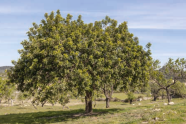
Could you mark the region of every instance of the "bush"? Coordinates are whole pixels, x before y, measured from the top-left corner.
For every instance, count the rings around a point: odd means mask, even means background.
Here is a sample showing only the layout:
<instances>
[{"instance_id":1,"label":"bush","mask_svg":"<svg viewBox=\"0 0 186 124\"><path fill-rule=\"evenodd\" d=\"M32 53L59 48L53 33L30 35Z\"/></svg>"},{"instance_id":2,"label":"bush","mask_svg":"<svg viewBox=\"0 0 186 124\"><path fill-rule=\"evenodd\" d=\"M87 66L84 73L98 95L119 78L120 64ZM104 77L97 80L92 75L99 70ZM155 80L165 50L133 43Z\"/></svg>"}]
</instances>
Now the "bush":
<instances>
[{"instance_id":1,"label":"bush","mask_svg":"<svg viewBox=\"0 0 186 124\"><path fill-rule=\"evenodd\" d=\"M142 115L142 120L145 121L150 121L151 119L150 114L148 113L144 113L146 114Z\"/></svg>"},{"instance_id":2,"label":"bush","mask_svg":"<svg viewBox=\"0 0 186 124\"><path fill-rule=\"evenodd\" d=\"M120 102L122 100L116 97L111 99L110 100L110 101L115 102Z\"/></svg>"},{"instance_id":3,"label":"bush","mask_svg":"<svg viewBox=\"0 0 186 124\"><path fill-rule=\"evenodd\" d=\"M127 99L123 100L121 101L127 103L130 101Z\"/></svg>"},{"instance_id":4,"label":"bush","mask_svg":"<svg viewBox=\"0 0 186 124\"><path fill-rule=\"evenodd\" d=\"M136 97L135 97L133 92L128 92L127 94L128 98L127 98L130 102L131 105L133 101L136 101Z\"/></svg>"}]
</instances>

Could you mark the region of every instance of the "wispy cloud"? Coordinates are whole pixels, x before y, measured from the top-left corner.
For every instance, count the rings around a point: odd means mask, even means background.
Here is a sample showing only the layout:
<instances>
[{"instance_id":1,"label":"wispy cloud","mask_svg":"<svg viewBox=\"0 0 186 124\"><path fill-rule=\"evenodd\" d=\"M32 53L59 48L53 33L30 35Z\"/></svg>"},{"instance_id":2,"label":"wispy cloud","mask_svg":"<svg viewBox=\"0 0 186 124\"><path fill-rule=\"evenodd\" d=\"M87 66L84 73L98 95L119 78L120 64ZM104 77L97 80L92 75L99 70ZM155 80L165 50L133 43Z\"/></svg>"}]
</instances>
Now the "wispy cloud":
<instances>
[{"instance_id":1,"label":"wispy cloud","mask_svg":"<svg viewBox=\"0 0 186 124\"><path fill-rule=\"evenodd\" d=\"M35 13L39 13L43 12L41 13L46 12L44 10L34 9L30 9L26 7L28 6L21 5L23 6L18 6L4 5L0 5L0 14L28 14Z\"/></svg>"},{"instance_id":2,"label":"wispy cloud","mask_svg":"<svg viewBox=\"0 0 186 124\"><path fill-rule=\"evenodd\" d=\"M80 14L86 17L86 20L92 20L92 18L96 19L101 17L102 18L103 18L107 15L113 17L113 18L118 20L119 24L120 23L124 21L128 21L128 24L129 28L153 29L186 29L186 17L184 16L183 15L186 10L185 5L186 7L186 3L168 3L170 4L164 3L157 3L145 2L147 3L142 2L138 4L125 3L125 5L123 1L120 6L117 3L119 9L101 10L85 10L81 9L77 10L70 10L66 8L65 10L61 9L61 13L63 14L67 14L69 13L73 15L80 15ZM34 14L39 13L43 15L46 12L51 12L52 10L53 9L44 8L40 8L28 7L28 5L24 5L20 6L20 5L15 6L9 5L0 5L0 14ZM54 11L58 10L56 8ZM123 3L123 7L121 7L122 5Z\"/></svg>"},{"instance_id":3,"label":"wispy cloud","mask_svg":"<svg viewBox=\"0 0 186 124\"><path fill-rule=\"evenodd\" d=\"M160 53L156 54L152 54L152 56L159 57L186 57L186 53Z\"/></svg>"},{"instance_id":4,"label":"wispy cloud","mask_svg":"<svg viewBox=\"0 0 186 124\"><path fill-rule=\"evenodd\" d=\"M112 12L112 15L116 14L115 15L116 18L121 21L128 21L129 28L136 28L155 29L186 29L186 17L182 15L185 15L186 7L185 9L186 3L184 2L180 3L176 3L176 0L174 3L168 2L170 3L162 3L164 2L157 3L141 2L141 4L135 4L133 5L129 4L128 6L121 8L121 9L114 12Z\"/></svg>"},{"instance_id":5,"label":"wispy cloud","mask_svg":"<svg viewBox=\"0 0 186 124\"><path fill-rule=\"evenodd\" d=\"M11 30L13 29L6 30L8 29L3 29L5 30L0 30L0 36L1 38L4 37L8 38L16 36L17 37L23 36L21 37L26 36L27 36L26 32L29 30L23 30L17 29Z\"/></svg>"},{"instance_id":6,"label":"wispy cloud","mask_svg":"<svg viewBox=\"0 0 186 124\"><path fill-rule=\"evenodd\" d=\"M103 17L110 14L108 12L94 11L61 11L61 13L68 14L68 13L71 14L80 15L93 16L98 16L96 17L101 16Z\"/></svg>"}]
</instances>

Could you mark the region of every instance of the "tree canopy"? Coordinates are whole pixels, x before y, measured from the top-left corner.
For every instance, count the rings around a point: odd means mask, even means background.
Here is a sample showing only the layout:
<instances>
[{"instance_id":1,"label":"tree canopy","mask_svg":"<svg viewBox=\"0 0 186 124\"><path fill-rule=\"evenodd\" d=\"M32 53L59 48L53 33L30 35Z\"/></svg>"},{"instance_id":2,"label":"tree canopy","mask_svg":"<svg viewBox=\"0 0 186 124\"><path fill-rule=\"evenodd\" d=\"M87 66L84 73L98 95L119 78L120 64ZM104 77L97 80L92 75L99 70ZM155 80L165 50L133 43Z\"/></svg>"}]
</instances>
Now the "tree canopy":
<instances>
[{"instance_id":1,"label":"tree canopy","mask_svg":"<svg viewBox=\"0 0 186 124\"><path fill-rule=\"evenodd\" d=\"M9 81L16 84L19 90L24 91L29 91L32 95L36 97L40 95L45 96L41 98L50 99L55 95L55 91L60 91L63 99L67 95L66 91L77 91L77 95L85 96L86 112L92 112L92 99L94 92L102 89L103 87L107 91L114 86L115 88L119 85L124 89L126 89L146 86L149 78L149 70L151 58L150 43L146 44L146 51L139 43L138 38L133 36L133 34L128 31L127 23L125 22L118 24L117 21L107 16L101 21L96 21L92 23L85 24L80 14L77 20L72 20L72 15L68 14L65 19L62 17L58 9L56 15L52 11L50 15L45 14L45 19L41 20L41 24L33 23L33 27L27 32L29 40L22 41L23 49L18 51L20 54L20 59L17 61L13 61L14 66L11 70L7 72Z\"/></svg>"}]
</instances>

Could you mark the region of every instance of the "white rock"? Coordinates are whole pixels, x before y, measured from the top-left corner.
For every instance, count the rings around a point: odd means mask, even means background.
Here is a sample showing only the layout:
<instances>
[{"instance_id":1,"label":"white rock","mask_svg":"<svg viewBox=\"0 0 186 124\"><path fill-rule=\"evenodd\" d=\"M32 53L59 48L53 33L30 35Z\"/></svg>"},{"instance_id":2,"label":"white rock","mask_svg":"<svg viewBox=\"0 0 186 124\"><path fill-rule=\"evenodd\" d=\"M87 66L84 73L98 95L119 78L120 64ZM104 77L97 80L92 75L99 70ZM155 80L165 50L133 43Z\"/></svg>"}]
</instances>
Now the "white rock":
<instances>
[{"instance_id":1,"label":"white rock","mask_svg":"<svg viewBox=\"0 0 186 124\"><path fill-rule=\"evenodd\" d=\"M154 111L160 111L162 109L154 109Z\"/></svg>"},{"instance_id":2,"label":"white rock","mask_svg":"<svg viewBox=\"0 0 186 124\"><path fill-rule=\"evenodd\" d=\"M159 118L157 117L155 117L155 120L159 120Z\"/></svg>"},{"instance_id":3,"label":"white rock","mask_svg":"<svg viewBox=\"0 0 186 124\"><path fill-rule=\"evenodd\" d=\"M169 105L174 105L174 102L169 102Z\"/></svg>"},{"instance_id":4,"label":"white rock","mask_svg":"<svg viewBox=\"0 0 186 124\"><path fill-rule=\"evenodd\" d=\"M167 103L164 103L164 105L167 105Z\"/></svg>"},{"instance_id":5,"label":"white rock","mask_svg":"<svg viewBox=\"0 0 186 124\"><path fill-rule=\"evenodd\" d=\"M143 100L148 100L148 98L147 97L143 97Z\"/></svg>"}]
</instances>

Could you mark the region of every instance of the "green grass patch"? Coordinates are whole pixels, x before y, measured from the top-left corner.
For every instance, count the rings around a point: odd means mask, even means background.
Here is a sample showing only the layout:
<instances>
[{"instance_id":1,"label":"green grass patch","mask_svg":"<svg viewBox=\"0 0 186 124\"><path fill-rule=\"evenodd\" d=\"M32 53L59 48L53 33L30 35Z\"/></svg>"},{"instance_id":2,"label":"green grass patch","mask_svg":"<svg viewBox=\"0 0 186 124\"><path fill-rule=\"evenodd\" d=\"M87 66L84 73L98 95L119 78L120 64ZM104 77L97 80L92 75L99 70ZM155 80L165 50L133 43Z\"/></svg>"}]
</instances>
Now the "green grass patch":
<instances>
[{"instance_id":1,"label":"green grass patch","mask_svg":"<svg viewBox=\"0 0 186 124\"><path fill-rule=\"evenodd\" d=\"M114 98L116 97L122 100L127 99L127 94L123 93L115 93L111 96ZM135 97L141 96L145 97L147 95L143 94L135 94L134 93Z\"/></svg>"},{"instance_id":2,"label":"green grass patch","mask_svg":"<svg viewBox=\"0 0 186 124\"><path fill-rule=\"evenodd\" d=\"M105 109L105 101L97 102L96 106L93 110L93 114L84 114L84 108L85 108L84 104L69 106L70 109L62 109L62 106L52 106L36 107L39 109L34 109L33 106L25 106L27 107L15 106L6 107L2 106L0 108L0 124L47 124L51 123L60 124L98 124L96 123L103 124L131 124L152 123L157 123L168 124L175 123L177 124L186 122L186 99L174 99L175 105L170 105L166 106L162 104L167 101L159 100L155 102L149 100L145 101L140 101L141 105L138 105L139 102L134 102L135 105L131 105L127 103L117 102L110 102L110 108ZM70 100L75 102L78 100Z\"/></svg>"}]
</instances>

